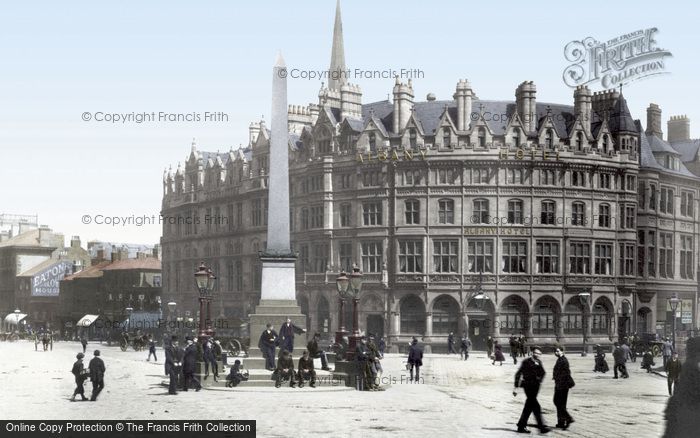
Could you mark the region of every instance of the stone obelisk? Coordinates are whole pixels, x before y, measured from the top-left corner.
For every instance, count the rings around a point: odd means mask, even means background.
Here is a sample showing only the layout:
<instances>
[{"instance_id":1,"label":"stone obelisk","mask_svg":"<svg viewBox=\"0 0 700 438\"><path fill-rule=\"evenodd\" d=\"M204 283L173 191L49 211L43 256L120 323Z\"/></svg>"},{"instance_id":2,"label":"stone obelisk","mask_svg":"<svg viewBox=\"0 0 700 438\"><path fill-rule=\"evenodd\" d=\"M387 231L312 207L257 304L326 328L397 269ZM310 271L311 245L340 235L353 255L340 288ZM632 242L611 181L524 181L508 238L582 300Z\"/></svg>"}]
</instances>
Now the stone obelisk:
<instances>
[{"instance_id":1,"label":"stone obelisk","mask_svg":"<svg viewBox=\"0 0 700 438\"><path fill-rule=\"evenodd\" d=\"M251 357L262 357L257 348L257 342L267 323L271 323L277 331L289 316L298 327L306 328L306 316L302 314L296 300L295 285L295 269L296 255L292 253L290 242L289 173L288 150L287 89L286 66L280 53L273 68L270 149L269 163L267 247L260 255L262 267L261 298L260 303L250 317ZM296 335L294 358L299 357L299 352L305 348L306 342L304 335Z\"/></svg>"}]
</instances>

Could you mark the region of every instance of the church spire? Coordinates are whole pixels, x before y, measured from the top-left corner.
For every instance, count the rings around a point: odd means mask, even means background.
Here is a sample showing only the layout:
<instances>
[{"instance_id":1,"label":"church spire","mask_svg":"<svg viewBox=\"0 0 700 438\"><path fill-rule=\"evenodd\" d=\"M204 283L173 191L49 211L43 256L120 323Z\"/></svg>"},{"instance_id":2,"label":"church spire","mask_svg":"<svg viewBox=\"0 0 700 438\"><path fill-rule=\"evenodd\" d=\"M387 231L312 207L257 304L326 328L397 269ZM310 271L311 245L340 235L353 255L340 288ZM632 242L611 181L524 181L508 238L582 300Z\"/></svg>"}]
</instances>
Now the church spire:
<instances>
[{"instance_id":1,"label":"church spire","mask_svg":"<svg viewBox=\"0 0 700 438\"><path fill-rule=\"evenodd\" d=\"M340 0L337 0L333 37L333 41L329 77L328 89L340 90L340 87L347 83L343 38L342 21L341 17Z\"/></svg>"}]
</instances>

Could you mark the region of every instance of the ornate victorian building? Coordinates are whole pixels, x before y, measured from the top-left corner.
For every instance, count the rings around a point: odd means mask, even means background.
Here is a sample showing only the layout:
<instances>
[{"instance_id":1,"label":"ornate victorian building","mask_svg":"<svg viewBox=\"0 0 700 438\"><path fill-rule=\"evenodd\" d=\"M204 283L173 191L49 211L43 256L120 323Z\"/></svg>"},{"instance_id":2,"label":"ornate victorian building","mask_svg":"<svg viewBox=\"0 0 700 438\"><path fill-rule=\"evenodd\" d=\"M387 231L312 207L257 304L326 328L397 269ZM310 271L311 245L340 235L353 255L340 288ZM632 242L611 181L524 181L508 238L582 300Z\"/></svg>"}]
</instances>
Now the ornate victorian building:
<instances>
[{"instance_id":1,"label":"ornate victorian building","mask_svg":"<svg viewBox=\"0 0 700 438\"><path fill-rule=\"evenodd\" d=\"M297 255L297 297L312 330L330 334L338 327L338 298L334 282L339 272L360 265L365 280L360 299L360 329L385 336L397 348L416 335L434 350L444 350L448 333L468 331L478 349L489 335L502 339L522 333L535 343L579 345L584 341L603 344L632 331L651 332L665 330L667 300L674 292L690 303L691 325L697 324L697 268L699 179L686 168L679 152L662 139L660 110L653 105L649 108L646 132L632 117L623 95L615 91L593 93L584 86L573 91L573 105L538 102L536 84L525 81L516 88L514 102L479 99L468 80L458 80L452 99L438 100L430 93L424 102L416 99L412 82L395 81L392 100L363 104L360 86L347 83L342 75L320 91L317 103L289 108L289 128L292 240ZM264 122L251 124L248 147L226 153L200 152L194 144L185 165L165 173L162 212L166 219L162 237L165 299L177 301L179 310L195 310L196 294L192 274L200 259L209 263L220 278L215 302L222 317L245 317L259 301L260 275L258 252L264 248L269 134ZM339 10L336 15L331 71L344 68Z\"/></svg>"}]
</instances>

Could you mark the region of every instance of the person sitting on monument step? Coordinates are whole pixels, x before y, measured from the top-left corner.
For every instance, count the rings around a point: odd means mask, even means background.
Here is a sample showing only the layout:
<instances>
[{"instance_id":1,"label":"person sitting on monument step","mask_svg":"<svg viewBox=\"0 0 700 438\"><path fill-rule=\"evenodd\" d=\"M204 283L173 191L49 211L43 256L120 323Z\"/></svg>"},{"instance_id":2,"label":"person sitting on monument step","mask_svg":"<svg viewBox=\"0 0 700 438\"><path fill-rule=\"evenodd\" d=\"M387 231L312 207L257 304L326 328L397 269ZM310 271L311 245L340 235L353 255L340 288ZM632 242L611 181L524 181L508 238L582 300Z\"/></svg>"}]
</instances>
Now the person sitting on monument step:
<instances>
[{"instance_id":1,"label":"person sitting on monument step","mask_svg":"<svg viewBox=\"0 0 700 438\"><path fill-rule=\"evenodd\" d=\"M315 388L316 374L314 368L313 358L311 358L308 351L304 350L302 356L299 360L298 365L298 378L299 388L303 387L306 380L310 381L309 387Z\"/></svg>"},{"instance_id":2,"label":"person sitting on monument step","mask_svg":"<svg viewBox=\"0 0 700 438\"><path fill-rule=\"evenodd\" d=\"M321 350L318 344L320 337L320 333L314 333L313 339L307 343L307 349L309 354L312 359L317 358L321 358L322 370L329 371L330 369L328 366L326 352Z\"/></svg>"},{"instance_id":3,"label":"person sitting on monument step","mask_svg":"<svg viewBox=\"0 0 700 438\"><path fill-rule=\"evenodd\" d=\"M263 356L265 359L265 368L270 371L275 371L275 352L278 336L274 330L272 324L266 323L266 329L262 333L259 340L258 346L261 351Z\"/></svg>"},{"instance_id":4,"label":"person sitting on monument step","mask_svg":"<svg viewBox=\"0 0 700 438\"><path fill-rule=\"evenodd\" d=\"M277 367L272 375L273 380L275 380L275 388L280 388L282 381L290 380L290 387L295 387L295 373L293 359L290 353L283 348L278 358Z\"/></svg>"},{"instance_id":5,"label":"person sitting on monument step","mask_svg":"<svg viewBox=\"0 0 700 438\"><path fill-rule=\"evenodd\" d=\"M239 383L243 381L247 381L249 378L248 372L244 373L241 372L241 360L236 359L233 366L232 366L228 375L226 378L227 381L226 386L229 387L236 387Z\"/></svg>"}]
</instances>

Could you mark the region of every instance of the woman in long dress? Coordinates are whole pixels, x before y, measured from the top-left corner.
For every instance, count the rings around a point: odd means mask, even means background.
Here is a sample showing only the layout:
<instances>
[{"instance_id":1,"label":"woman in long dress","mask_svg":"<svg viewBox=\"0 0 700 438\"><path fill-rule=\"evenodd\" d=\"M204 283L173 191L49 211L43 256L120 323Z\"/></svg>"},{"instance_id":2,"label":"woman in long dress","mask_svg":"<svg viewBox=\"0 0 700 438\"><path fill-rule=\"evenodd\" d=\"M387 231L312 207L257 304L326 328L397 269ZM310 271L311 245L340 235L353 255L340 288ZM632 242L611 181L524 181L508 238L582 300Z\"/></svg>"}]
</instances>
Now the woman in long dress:
<instances>
[{"instance_id":1,"label":"woman in long dress","mask_svg":"<svg viewBox=\"0 0 700 438\"><path fill-rule=\"evenodd\" d=\"M500 343L497 340L494 344L494 358L492 364L493 365L495 365L495 362L500 362L500 366L502 366L503 362L505 360Z\"/></svg>"}]
</instances>

